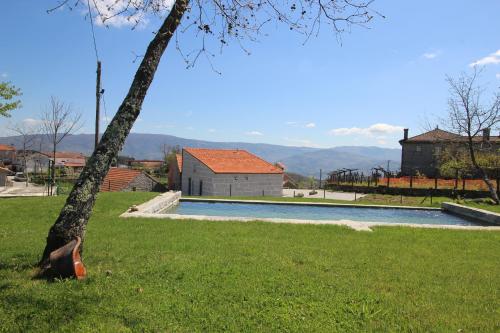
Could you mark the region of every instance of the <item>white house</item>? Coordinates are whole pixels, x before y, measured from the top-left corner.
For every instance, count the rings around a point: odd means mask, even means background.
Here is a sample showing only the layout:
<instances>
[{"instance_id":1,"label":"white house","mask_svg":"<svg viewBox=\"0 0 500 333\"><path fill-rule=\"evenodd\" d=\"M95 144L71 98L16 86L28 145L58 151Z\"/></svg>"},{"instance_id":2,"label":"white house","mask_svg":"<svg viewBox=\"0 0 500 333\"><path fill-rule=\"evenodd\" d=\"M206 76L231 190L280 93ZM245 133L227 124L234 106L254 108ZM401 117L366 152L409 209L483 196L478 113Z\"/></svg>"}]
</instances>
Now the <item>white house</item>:
<instances>
[{"instance_id":1,"label":"white house","mask_svg":"<svg viewBox=\"0 0 500 333\"><path fill-rule=\"evenodd\" d=\"M282 169L244 150L203 149L199 148L183 148L182 155L181 187L183 195L224 196L282 196L283 173Z\"/></svg>"}]
</instances>

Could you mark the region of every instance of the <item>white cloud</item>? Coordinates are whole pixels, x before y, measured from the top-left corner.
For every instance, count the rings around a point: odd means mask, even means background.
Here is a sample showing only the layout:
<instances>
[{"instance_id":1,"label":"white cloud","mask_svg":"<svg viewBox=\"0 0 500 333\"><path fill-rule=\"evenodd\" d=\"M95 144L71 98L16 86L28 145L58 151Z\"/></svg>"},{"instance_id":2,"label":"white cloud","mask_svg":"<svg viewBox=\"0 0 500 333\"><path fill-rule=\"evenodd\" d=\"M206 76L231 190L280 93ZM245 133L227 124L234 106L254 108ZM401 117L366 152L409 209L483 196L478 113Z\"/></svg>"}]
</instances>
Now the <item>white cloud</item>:
<instances>
[{"instance_id":1,"label":"white cloud","mask_svg":"<svg viewBox=\"0 0 500 333\"><path fill-rule=\"evenodd\" d=\"M439 51L435 51L437 52L427 52L422 55L423 58L427 59L431 60L429 59L434 59L438 57L439 56L441 52Z\"/></svg>"},{"instance_id":2,"label":"white cloud","mask_svg":"<svg viewBox=\"0 0 500 333\"><path fill-rule=\"evenodd\" d=\"M258 131L253 130L255 131L250 131L245 133L246 135L253 136L263 136L264 134Z\"/></svg>"},{"instance_id":3,"label":"white cloud","mask_svg":"<svg viewBox=\"0 0 500 333\"><path fill-rule=\"evenodd\" d=\"M365 128L354 127L348 128L339 128L330 130L328 134L335 136L339 136L360 135L374 137L376 136L379 137L386 134L391 134L403 131L403 126L398 126L381 123L377 123Z\"/></svg>"},{"instance_id":4,"label":"white cloud","mask_svg":"<svg viewBox=\"0 0 500 333\"><path fill-rule=\"evenodd\" d=\"M22 120L22 123L26 126L31 127L35 127L40 126L43 122L42 120L31 118L26 118Z\"/></svg>"},{"instance_id":5,"label":"white cloud","mask_svg":"<svg viewBox=\"0 0 500 333\"><path fill-rule=\"evenodd\" d=\"M92 9L92 15L96 24L95 25L122 28L120 27L131 26L144 27L149 23L148 14L142 10L135 10L135 8L141 8L146 2L142 0L98 0L89 2ZM152 10L151 6L155 6L154 11L158 10L162 14L167 14L174 2L174 0L157 0L149 4L150 8L147 9ZM86 7L82 7L82 13L87 16L88 13Z\"/></svg>"},{"instance_id":6,"label":"white cloud","mask_svg":"<svg viewBox=\"0 0 500 333\"><path fill-rule=\"evenodd\" d=\"M500 79L500 73L497 73L496 76L497 79Z\"/></svg>"},{"instance_id":7,"label":"white cloud","mask_svg":"<svg viewBox=\"0 0 500 333\"><path fill-rule=\"evenodd\" d=\"M207 130L209 131L207 132L211 133L215 133L216 131L216 129L211 128Z\"/></svg>"},{"instance_id":8,"label":"white cloud","mask_svg":"<svg viewBox=\"0 0 500 333\"><path fill-rule=\"evenodd\" d=\"M300 122L294 121L288 121L285 123L287 126L296 127L302 127L309 128L313 128L317 125L313 122L305 123L305 124Z\"/></svg>"},{"instance_id":9,"label":"white cloud","mask_svg":"<svg viewBox=\"0 0 500 333\"><path fill-rule=\"evenodd\" d=\"M483 66L483 65L496 64L500 64L500 50L499 50L495 52L474 62L469 65L470 67L474 67L478 65Z\"/></svg>"}]
</instances>

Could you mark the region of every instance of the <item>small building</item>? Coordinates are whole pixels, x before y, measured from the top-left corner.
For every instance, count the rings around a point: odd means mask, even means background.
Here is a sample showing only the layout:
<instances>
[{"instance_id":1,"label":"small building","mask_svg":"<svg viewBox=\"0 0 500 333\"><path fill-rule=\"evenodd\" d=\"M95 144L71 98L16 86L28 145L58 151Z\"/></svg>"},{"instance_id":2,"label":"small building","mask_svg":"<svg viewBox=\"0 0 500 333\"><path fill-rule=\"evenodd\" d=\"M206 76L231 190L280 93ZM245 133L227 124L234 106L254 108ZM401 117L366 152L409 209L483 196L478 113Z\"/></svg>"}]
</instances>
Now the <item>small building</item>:
<instances>
[{"instance_id":1,"label":"small building","mask_svg":"<svg viewBox=\"0 0 500 333\"><path fill-rule=\"evenodd\" d=\"M15 147L10 145L0 144L0 165L11 165L16 163L16 151Z\"/></svg>"},{"instance_id":2,"label":"small building","mask_svg":"<svg viewBox=\"0 0 500 333\"><path fill-rule=\"evenodd\" d=\"M467 149L467 137L456 134L437 128L435 129L418 135L413 137L408 137L408 129L404 129L404 138L398 142L402 145L401 174L404 176L414 175L418 173L430 177L439 176L440 154L446 149L458 150L461 149ZM500 147L500 136L490 136L490 129L484 129L482 135L473 138L474 145L479 149L494 154L498 154Z\"/></svg>"},{"instance_id":3,"label":"small building","mask_svg":"<svg viewBox=\"0 0 500 333\"><path fill-rule=\"evenodd\" d=\"M169 161L168 177L168 184L169 190L181 190L182 168L182 155L180 154L176 154L174 159L173 159Z\"/></svg>"},{"instance_id":4,"label":"small building","mask_svg":"<svg viewBox=\"0 0 500 333\"><path fill-rule=\"evenodd\" d=\"M244 150L203 149L199 148L183 148L182 153L181 186L183 195L226 196L282 196L283 174L282 169Z\"/></svg>"},{"instance_id":5,"label":"small building","mask_svg":"<svg viewBox=\"0 0 500 333\"><path fill-rule=\"evenodd\" d=\"M71 174L79 174L83 169L86 164L86 157L82 153L76 152L72 152L63 151L59 152L56 152L55 159L55 164L56 168L65 169ZM53 152L32 152L32 154L28 155L27 161L26 172L47 172L49 165L49 161L54 161Z\"/></svg>"},{"instance_id":6,"label":"small building","mask_svg":"<svg viewBox=\"0 0 500 333\"><path fill-rule=\"evenodd\" d=\"M165 191L165 187L155 179L143 171L125 168L111 168L101 184L100 189L101 192L139 191L146 192L161 192Z\"/></svg>"}]
</instances>

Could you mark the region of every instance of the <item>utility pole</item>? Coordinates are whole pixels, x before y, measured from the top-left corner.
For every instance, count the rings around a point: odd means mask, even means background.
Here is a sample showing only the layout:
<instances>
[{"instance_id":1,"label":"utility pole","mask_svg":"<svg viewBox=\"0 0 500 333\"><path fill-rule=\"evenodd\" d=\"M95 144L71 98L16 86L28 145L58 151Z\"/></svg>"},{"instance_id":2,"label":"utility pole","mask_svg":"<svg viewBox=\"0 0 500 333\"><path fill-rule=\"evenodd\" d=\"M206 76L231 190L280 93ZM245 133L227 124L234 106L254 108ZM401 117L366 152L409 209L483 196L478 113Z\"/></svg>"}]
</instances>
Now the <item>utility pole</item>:
<instances>
[{"instance_id":1,"label":"utility pole","mask_svg":"<svg viewBox=\"0 0 500 333\"><path fill-rule=\"evenodd\" d=\"M320 169L319 185L319 189L323 188L322 187L322 169Z\"/></svg>"},{"instance_id":2,"label":"utility pole","mask_svg":"<svg viewBox=\"0 0 500 333\"><path fill-rule=\"evenodd\" d=\"M94 148L96 149L99 141L99 131L100 111L100 107L101 85L101 62L97 60L97 65L96 92L96 110L95 131L95 144Z\"/></svg>"}]
</instances>

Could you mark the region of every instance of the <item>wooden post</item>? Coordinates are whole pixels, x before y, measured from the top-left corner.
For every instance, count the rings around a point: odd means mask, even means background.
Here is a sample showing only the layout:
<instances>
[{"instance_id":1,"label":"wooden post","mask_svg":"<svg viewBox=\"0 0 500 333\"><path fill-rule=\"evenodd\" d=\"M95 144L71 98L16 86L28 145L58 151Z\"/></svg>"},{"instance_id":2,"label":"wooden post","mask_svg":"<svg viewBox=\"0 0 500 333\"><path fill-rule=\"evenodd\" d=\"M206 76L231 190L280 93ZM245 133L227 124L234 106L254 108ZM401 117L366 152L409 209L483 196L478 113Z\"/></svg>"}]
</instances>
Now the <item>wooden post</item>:
<instances>
[{"instance_id":1,"label":"wooden post","mask_svg":"<svg viewBox=\"0 0 500 333\"><path fill-rule=\"evenodd\" d=\"M455 180L454 189L457 190L458 186L458 169L456 169L455 176Z\"/></svg>"},{"instance_id":2,"label":"wooden post","mask_svg":"<svg viewBox=\"0 0 500 333\"><path fill-rule=\"evenodd\" d=\"M462 179L462 190L465 190L466 184L466 180L464 176Z\"/></svg>"},{"instance_id":3,"label":"wooden post","mask_svg":"<svg viewBox=\"0 0 500 333\"><path fill-rule=\"evenodd\" d=\"M437 189L438 185L438 181L437 174L434 179L434 189Z\"/></svg>"},{"instance_id":4,"label":"wooden post","mask_svg":"<svg viewBox=\"0 0 500 333\"><path fill-rule=\"evenodd\" d=\"M94 148L96 148L98 144L99 140L99 131L100 111L100 107L101 85L101 62L97 60L97 65L96 92L96 109L95 130L95 144Z\"/></svg>"},{"instance_id":5,"label":"wooden post","mask_svg":"<svg viewBox=\"0 0 500 333\"><path fill-rule=\"evenodd\" d=\"M410 174L410 183L409 186L411 190L413 186L413 176L414 175Z\"/></svg>"}]
</instances>

